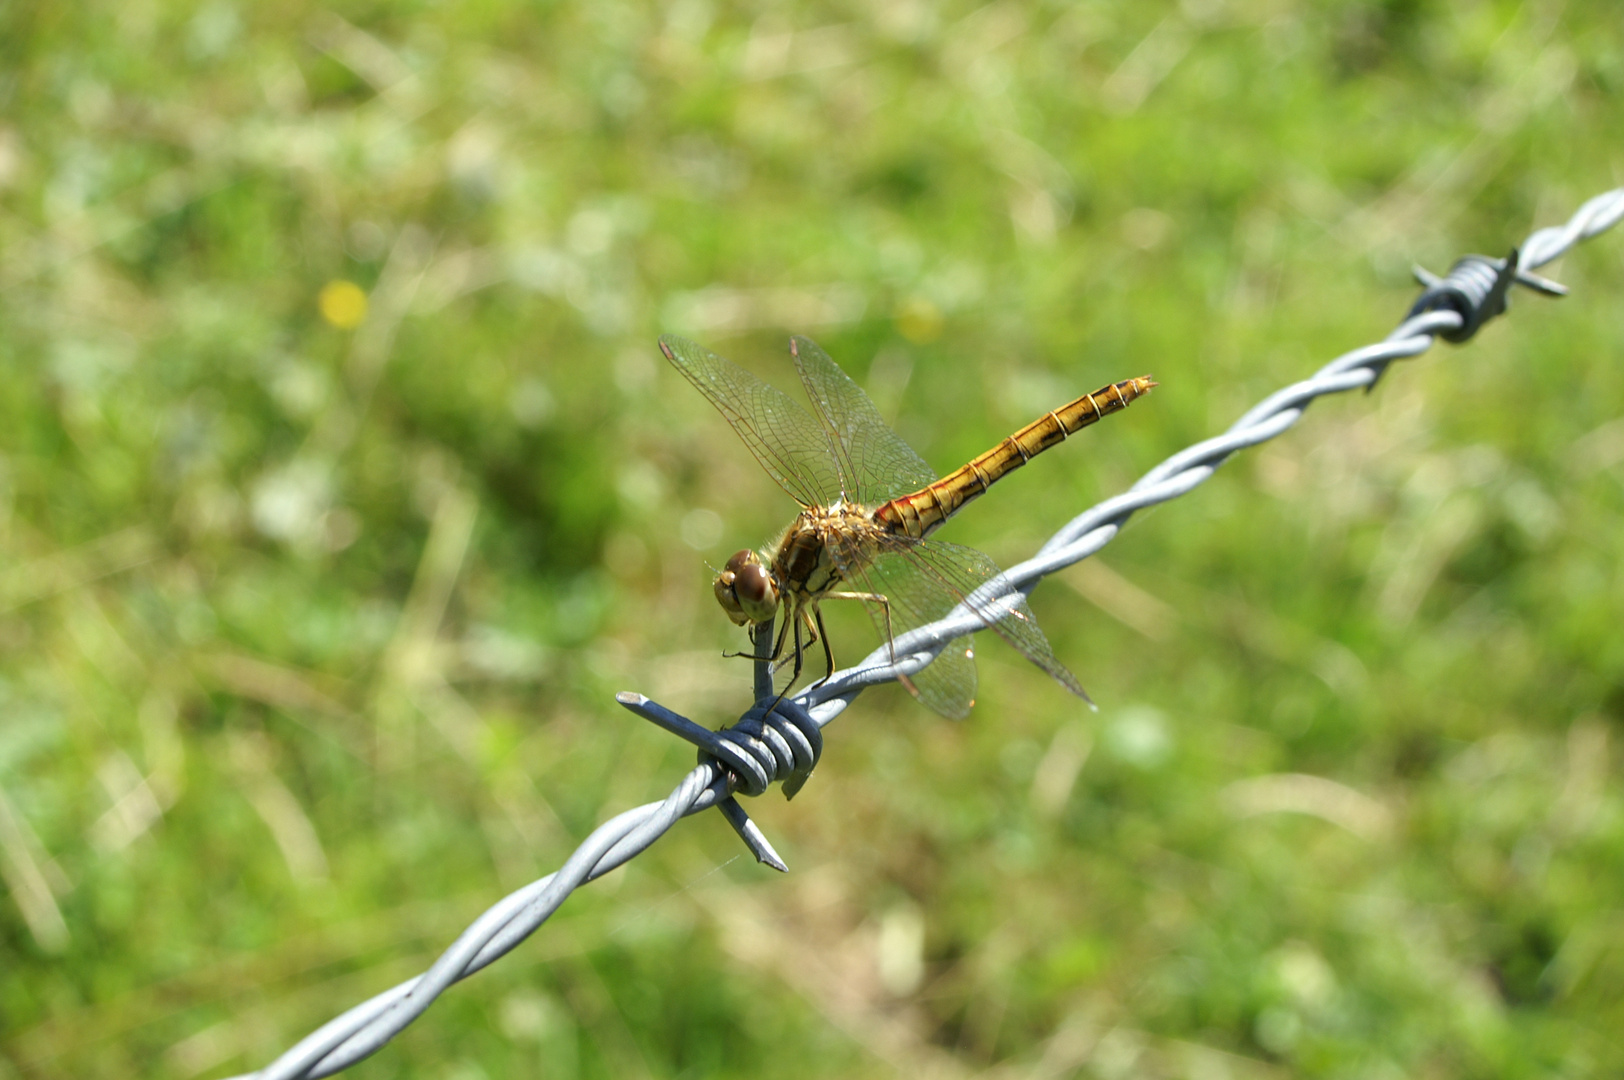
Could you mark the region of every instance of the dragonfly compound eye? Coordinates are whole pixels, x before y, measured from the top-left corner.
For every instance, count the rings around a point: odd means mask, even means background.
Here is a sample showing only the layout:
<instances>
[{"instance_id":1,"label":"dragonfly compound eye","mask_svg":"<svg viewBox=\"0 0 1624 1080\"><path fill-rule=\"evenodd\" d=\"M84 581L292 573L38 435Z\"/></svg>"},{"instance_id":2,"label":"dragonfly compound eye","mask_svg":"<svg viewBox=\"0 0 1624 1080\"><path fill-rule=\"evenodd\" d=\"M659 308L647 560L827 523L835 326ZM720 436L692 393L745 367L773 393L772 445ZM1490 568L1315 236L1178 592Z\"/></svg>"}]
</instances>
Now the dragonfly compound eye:
<instances>
[{"instance_id":1,"label":"dragonfly compound eye","mask_svg":"<svg viewBox=\"0 0 1624 1080\"><path fill-rule=\"evenodd\" d=\"M778 604L778 590L770 575L755 552L745 549L734 554L712 584L718 601L733 622L739 625L762 622L775 616Z\"/></svg>"}]
</instances>

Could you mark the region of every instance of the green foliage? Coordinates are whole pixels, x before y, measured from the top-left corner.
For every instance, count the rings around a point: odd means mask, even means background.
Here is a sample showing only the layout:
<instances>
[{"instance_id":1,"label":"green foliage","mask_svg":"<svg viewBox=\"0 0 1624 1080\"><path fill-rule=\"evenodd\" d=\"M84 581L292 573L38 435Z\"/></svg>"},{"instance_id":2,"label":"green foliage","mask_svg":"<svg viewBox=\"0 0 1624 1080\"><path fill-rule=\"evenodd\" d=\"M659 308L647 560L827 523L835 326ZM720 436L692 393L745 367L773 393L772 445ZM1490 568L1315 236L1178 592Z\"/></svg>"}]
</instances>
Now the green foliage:
<instances>
[{"instance_id":1,"label":"green foliage","mask_svg":"<svg viewBox=\"0 0 1624 1080\"><path fill-rule=\"evenodd\" d=\"M815 336L937 469L950 469L1042 411L1109 380L1154 373L1156 394L1008 480L946 531L1011 563L1075 513L1333 356L1383 336L1412 301L1407 266L1506 248L1624 176L1624 53L1610 0L904 4L261 4L0 5L0 1056L0 1077L214 1076L256 1067L341 1010L420 970L490 901L555 867L598 821L669 791L692 754L613 706L612 691L635 687L714 726L739 715L750 686L705 567L783 527L793 507L653 346L664 330L696 338L788 387L787 333ZM981 701L966 724L943 724L894 688L867 694L830 729L828 756L801 797L751 807L793 867L784 879L749 864L714 815L687 822L637 863L582 891L530 943L447 998L356 1075L789 1077L948 1074L1524 1077L1614 1075L1624 1067L1624 804L1618 795L1624 698L1624 234L1608 234L1550 269L1575 292L1560 304L1523 296L1474 342L1395 367L1374 394L1331 401L1033 596L1052 643L1102 705L1092 715L995 640L980 641ZM855 660L875 642L860 614L831 612L838 659Z\"/></svg>"}]
</instances>

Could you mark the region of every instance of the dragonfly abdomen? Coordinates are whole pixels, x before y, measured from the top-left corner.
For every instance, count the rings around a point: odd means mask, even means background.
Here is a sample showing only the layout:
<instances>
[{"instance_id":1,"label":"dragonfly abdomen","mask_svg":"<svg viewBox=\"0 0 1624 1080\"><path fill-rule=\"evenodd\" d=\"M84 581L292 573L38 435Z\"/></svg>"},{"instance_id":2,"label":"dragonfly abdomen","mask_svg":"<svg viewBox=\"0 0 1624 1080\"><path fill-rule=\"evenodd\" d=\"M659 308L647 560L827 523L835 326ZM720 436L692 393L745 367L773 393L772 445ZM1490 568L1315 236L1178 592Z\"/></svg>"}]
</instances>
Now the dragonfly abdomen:
<instances>
[{"instance_id":1,"label":"dragonfly abdomen","mask_svg":"<svg viewBox=\"0 0 1624 1080\"><path fill-rule=\"evenodd\" d=\"M1158 384L1147 377L1138 377L1103 387L1039 418L949 475L920 490L894 499L878 508L873 517L888 530L920 538L928 535L964 506L985 492L991 485L1047 449L1064 441L1071 434L1123 408Z\"/></svg>"}]
</instances>

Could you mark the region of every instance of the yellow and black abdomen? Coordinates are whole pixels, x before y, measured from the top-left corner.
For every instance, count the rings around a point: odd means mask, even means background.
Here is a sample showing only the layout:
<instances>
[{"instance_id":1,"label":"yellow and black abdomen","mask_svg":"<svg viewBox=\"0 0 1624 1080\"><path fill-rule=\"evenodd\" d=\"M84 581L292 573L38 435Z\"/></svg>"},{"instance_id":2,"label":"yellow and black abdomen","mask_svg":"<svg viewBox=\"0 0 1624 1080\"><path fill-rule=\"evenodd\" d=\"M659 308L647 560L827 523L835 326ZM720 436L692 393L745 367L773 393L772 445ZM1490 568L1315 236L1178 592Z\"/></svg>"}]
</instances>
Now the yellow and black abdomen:
<instances>
[{"instance_id":1,"label":"yellow and black abdomen","mask_svg":"<svg viewBox=\"0 0 1624 1080\"><path fill-rule=\"evenodd\" d=\"M1070 434L1124 408L1158 384L1147 377L1138 377L1102 387L1032 422L954 472L919 491L899 497L875 510L874 519L889 531L920 538L928 535L964 506L985 492L991 485L1038 454L1064 441Z\"/></svg>"}]
</instances>

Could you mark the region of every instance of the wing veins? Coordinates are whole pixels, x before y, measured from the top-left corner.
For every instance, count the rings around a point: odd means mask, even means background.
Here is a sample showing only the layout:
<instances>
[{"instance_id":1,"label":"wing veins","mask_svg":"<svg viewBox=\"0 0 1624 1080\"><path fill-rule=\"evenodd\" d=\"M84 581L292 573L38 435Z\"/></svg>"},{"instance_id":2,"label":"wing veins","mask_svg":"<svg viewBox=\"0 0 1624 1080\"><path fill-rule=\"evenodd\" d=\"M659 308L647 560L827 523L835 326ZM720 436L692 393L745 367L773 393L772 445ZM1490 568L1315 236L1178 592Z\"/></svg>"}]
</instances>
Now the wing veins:
<instances>
[{"instance_id":1,"label":"wing veins","mask_svg":"<svg viewBox=\"0 0 1624 1080\"><path fill-rule=\"evenodd\" d=\"M991 558L973 548L936 541L913 540L892 536L881 555L861 569L868 591L886 595L892 604L892 630L896 637L941 618L960 603L966 604L979 621L1071 692L1089 701L1088 695L1075 676L1058 660L1025 600L1011 584L997 599L984 600L973 598L978 589L1004 576Z\"/></svg>"},{"instance_id":2,"label":"wing veins","mask_svg":"<svg viewBox=\"0 0 1624 1080\"><path fill-rule=\"evenodd\" d=\"M834 470L828 433L808 411L782 391L700 345L675 335L661 336L660 347L669 361L713 404L746 445L763 469L789 494L805 507L827 503L839 494L839 478Z\"/></svg>"}]
</instances>

